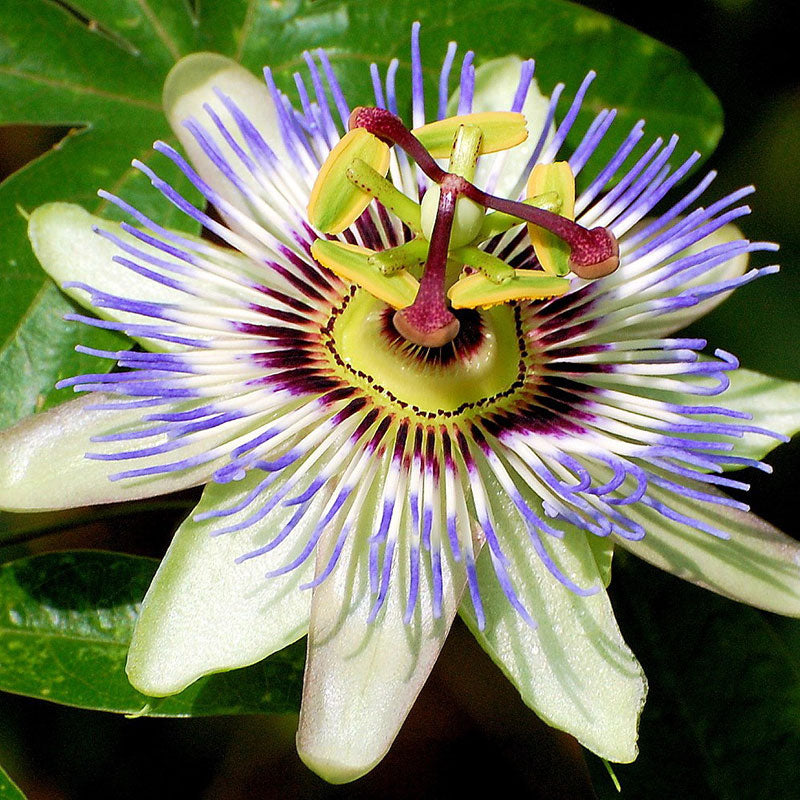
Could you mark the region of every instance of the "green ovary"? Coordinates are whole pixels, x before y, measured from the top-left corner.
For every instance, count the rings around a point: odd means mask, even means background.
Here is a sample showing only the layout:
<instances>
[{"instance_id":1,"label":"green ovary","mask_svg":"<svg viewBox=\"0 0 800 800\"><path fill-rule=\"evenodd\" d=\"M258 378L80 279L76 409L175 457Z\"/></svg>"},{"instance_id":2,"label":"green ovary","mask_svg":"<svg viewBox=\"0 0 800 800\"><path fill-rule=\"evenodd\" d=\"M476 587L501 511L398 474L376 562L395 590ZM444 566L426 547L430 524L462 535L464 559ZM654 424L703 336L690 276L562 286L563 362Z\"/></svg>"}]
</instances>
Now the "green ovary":
<instances>
[{"instance_id":1,"label":"green ovary","mask_svg":"<svg viewBox=\"0 0 800 800\"><path fill-rule=\"evenodd\" d=\"M337 319L333 327L333 347L350 374L350 380L362 381L380 394L388 393L401 402L417 408L424 413L449 412L505 392L518 379L521 355L513 309L509 306L497 306L481 312L483 328L479 344L470 348L468 352L459 352L458 341L454 342L458 356L443 365L432 359L419 358L413 347L392 342L385 332L386 305L360 288ZM369 378L359 377L361 372Z\"/></svg>"}]
</instances>

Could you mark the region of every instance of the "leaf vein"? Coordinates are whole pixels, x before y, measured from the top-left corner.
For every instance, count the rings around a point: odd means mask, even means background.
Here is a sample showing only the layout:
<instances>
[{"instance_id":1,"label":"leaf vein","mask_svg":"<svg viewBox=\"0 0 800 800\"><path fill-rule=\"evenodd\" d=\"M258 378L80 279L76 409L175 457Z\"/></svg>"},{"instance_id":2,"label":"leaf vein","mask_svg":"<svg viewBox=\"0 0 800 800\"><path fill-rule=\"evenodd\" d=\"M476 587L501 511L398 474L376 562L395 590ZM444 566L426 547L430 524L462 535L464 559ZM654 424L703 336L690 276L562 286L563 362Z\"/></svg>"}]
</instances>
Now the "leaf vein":
<instances>
[{"instance_id":1,"label":"leaf vein","mask_svg":"<svg viewBox=\"0 0 800 800\"><path fill-rule=\"evenodd\" d=\"M239 36L239 40L235 57L236 62L240 62L252 28L255 21L255 13L257 0L249 0L245 16Z\"/></svg>"},{"instance_id":2,"label":"leaf vein","mask_svg":"<svg viewBox=\"0 0 800 800\"><path fill-rule=\"evenodd\" d=\"M66 80L61 80L33 74L5 66L0 66L0 73L32 82L49 86L54 88L70 90L82 94L88 94L106 99L144 108L160 112L161 108L158 103L129 96L121 95L94 87L76 83Z\"/></svg>"},{"instance_id":3,"label":"leaf vein","mask_svg":"<svg viewBox=\"0 0 800 800\"><path fill-rule=\"evenodd\" d=\"M147 0L136 0L142 12L147 19L156 35L176 61L181 58L182 52L176 41L169 33L162 24L160 20L150 6Z\"/></svg>"},{"instance_id":4,"label":"leaf vein","mask_svg":"<svg viewBox=\"0 0 800 800\"><path fill-rule=\"evenodd\" d=\"M5 339L0 349L0 355L4 353L11 343L17 339L28 318L34 313L36 305L40 302L42 295L49 290L49 281L43 277L43 282L32 299L25 312L19 319L18 323Z\"/></svg>"}]
</instances>

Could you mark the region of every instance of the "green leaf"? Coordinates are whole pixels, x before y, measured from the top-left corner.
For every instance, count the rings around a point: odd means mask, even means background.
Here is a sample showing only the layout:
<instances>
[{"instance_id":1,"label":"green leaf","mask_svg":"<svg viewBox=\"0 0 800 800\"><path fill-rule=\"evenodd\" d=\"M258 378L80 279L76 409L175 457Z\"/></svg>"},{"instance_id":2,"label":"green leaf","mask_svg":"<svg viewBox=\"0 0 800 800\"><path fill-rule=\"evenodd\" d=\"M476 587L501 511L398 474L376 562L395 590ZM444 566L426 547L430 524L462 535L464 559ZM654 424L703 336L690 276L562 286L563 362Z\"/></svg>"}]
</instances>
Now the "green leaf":
<instances>
[{"instance_id":1,"label":"green leaf","mask_svg":"<svg viewBox=\"0 0 800 800\"><path fill-rule=\"evenodd\" d=\"M186 228L185 221L165 203L153 204L156 197L147 181L129 166L133 156L150 161L152 140L171 136L160 109L160 85L173 59L162 45L160 55L146 43L157 37L145 9L184 6L170 0L152 5L121 1L85 3L86 14L102 13L97 26L90 27L64 8L41 0L28 4L24 14L11 4L0 6L0 123L15 122L77 126L75 130L54 149L9 178L0 188L0 217L3 221L3 255L0 264L0 292L3 298L3 312L0 316L0 381L4 388L0 408L0 425L8 425L27 414L70 396L70 392L54 393L53 382L73 374L105 368L94 359L72 352L76 344L112 349L126 346L124 337L61 320L73 308L40 269L26 239L26 221L22 214L52 200L74 200L95 213L110 214L108 204L94 196L100 186L120 194L167 224ZM174 169L165 172L183 191L187 188ZM127 33L138 31L128 42Z\"/></svg>"},{"instance_id":2,"label":"green leaf","mask_svg":"<svg viewBox=\"0 0 800 800\"><path fill-rule=\"evenodd\" d=\"M292 73L303 66L302 51L326 46L351 105L370 101L369 61L374 61L384 70L395 55L401 60L398 82L401 105L409 106L409 29L415 18L422 21L422 45L428 101L434 104L436 73L449 40L477 51L477 64L508 54L537 58L537 78L546 93L560 80L566 81L565 106L590 68L601 74L569 140L577 144L593 113L606 105L619 106L619 119L597 159L606 158L640 116L649 119L649 136L681 134L676 160L697 148L709 154L721 134L721 111L715 98L679 54L630 28L596 12L559 0L512 0L493 10L492 36L486 36L487 7L484 0L443 0L433 5L417 0L398 0L389 6L381 0L234 0L199 4L196 18L186 0L64 0L29 0L22 14L15 3L0 4L0 122L74 126L75 130L60 145L0 185L0 213L4 253L0 262L0 383L5 387L0 402L0 425L7 425L33 411L66 399L51 387L61 377L110 367L72 351L76 343L113 350L122 346L122 337L60 320L71 307L39 269L25 238L25 219L18 213L51 201L76 201L93 213L114 217L113 209L94 195L99 186L114 191L167 226L194 230L193 224L180 216L129 164L132 157L148 160L183 192L188 184L162 157L154 157L149 145L156 137L173 141L161 110L160 93L164 78L177 57L195 50L214 50L234 57L256 73L269 62L279 85L295 97Z\"/></svg>"},{"instance_id":3,"label":"green leaf","mask_svg":"<svg viewBox=\"0 0 800 800\"><path fill-rule=\"evenodd\" d=\"M298 707L303 663L303 645L293 646L252 667L201 679L179 695L156 699L140 694L129 685L124 668L130 639L141 599L155 572L155 560L101 552L79 551L42 555L13 562L0 568L0 689L79 707L146 716L194 716L295 711Z\"/></svg>"},{"instance_id":4,"label":"green leaf","mask_svg":"<svg viewBox=\"0 0 800 800\"><path fill-rule=\"evenodd\" d=\"M4 770L0 766L0 800L25 800L25 797L21 791Z\"/></svg>"},{"instance_id":5,"label":"green leaf","mask_svg":"<svg viewBox=\"0 0 800 800\"><path fill-rule=\"evenodd\" d=\"M729 601L665 575L622 555L615 569L612 595L621 625L648 674L651 688L640 727L640 757L634 764L613 766L622 788L622 797L680 797L722 800L788 800L797 794L796 768L800 757L800 692L797 685L800 660L800 626L796 621L776 617ZM601 767L595 771L596 789L601 799L619 797Z\"/></svg>"}]
</instances>

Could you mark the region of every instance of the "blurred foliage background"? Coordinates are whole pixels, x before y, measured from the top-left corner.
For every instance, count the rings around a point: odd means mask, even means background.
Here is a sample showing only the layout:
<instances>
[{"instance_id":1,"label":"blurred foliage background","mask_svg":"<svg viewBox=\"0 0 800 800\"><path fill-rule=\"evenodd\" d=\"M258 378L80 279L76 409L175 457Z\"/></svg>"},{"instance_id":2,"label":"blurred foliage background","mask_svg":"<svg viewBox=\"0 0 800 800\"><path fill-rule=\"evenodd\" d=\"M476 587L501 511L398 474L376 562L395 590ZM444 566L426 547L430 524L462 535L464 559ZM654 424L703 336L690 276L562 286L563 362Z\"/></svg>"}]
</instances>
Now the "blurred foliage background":
<instances>
[{"instance_id":1,"label":"blurred foliage background","mask_svg":"<svg viewBox=\"0 0 800 800\"><path fill-rule=\"evenodd\" d=\"M528 797L588 798L617 796L604 767L567 736L550 731L529 712L466 631L457 624L436 668L390 754L370 775L350 787L329 787L305 769L294 752L294 715L179 720L129 719L7 695L0 697L0 761L32 800L56 800L91 797L136 798L194 797L221 800L252 798L445 798L485 791ZM611 593L624 634L650 677L651 691L642 722L640 760L615 769L625 797L750 798L796 798L796 766L800 750L800 623L775 619L702 592L633 561L619 559ZM782 273L745 288L695 327L693 332L738 355L745 367L800 381L800 227L796 222L800 163L800 104L795 31L787 22L788 0L673 0L669 3L642 3L635 0L595 0L583 4L611 15L681 51L718 96L725 111L725 135L707 165L720 170L713 196L752 182L759 190L752 202L754 214L742 225L748 237L781 242ZM36 552L89 547L160 556L193 497L176 497L173 511L147 512L93 523L76 517L50 536L3 547L2 561ZM749 474L752 509L795 536L798 532L794 502L800 465L800 447L790 443L769 456L776 475ZM0 128L0 177L8 174L60 140L65 129ZM502 5L487 2L487 25L503 26Z\"/></svg>"}]
</instances>

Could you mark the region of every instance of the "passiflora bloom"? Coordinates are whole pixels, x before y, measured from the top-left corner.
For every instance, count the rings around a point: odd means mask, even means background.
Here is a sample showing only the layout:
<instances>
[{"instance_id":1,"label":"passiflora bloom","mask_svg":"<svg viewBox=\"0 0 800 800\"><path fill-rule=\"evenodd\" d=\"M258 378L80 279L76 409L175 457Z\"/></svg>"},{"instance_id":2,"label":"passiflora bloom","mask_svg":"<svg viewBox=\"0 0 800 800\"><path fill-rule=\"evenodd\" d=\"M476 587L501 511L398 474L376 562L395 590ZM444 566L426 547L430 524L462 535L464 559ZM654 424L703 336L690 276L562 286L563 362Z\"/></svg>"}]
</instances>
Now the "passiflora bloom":
<instances>
[{"instance_id":1,"label":"passiflora bloom","mask_svg":"<svg viewBox=\"0 0 800 800\"><path fill-rule=\"evenodd\" d=\"M776 612L800 615L800 549L718 488L746 488L722 472L758 463L774 441L724 394L738 363L724 351L701 357L704 341L671 334L768 268L746 271L748 253L775 248L743 239L731 223L749 210L739 204L747 189L696 208L713 174L651 216L700 156L669 166L677 138L639 148L644 124L634 126L605 165L586 167L614 121L615 111L601 111L571 153L564 146L594 75L588 76L565 111L558 111L562 85L544 99L533 80L534 62L509 58L475 68L467 52L451 99L452 44L441 67L435 121L427 121L417 25L412 32L411 120L399 118L395 60L384 77L373 65L374 107L350 109L324 52L309 57L294 106L265 69L266 85L220 55L195 54L177 64L165 84L165 111L192 163L162 141L154 149L175 163L218 214L199 209L142 162L133 163L166 198L221 243L169 230L107 192L100 194L130 214L135 224L114 225L64 203L41 207L30 218L30 235L36 255L65 291L98 316L73 315L88 325L126 332L140 347L128 352L81 350L115 362L120 369L64 380L84 396L5 431L0 442L0 504L15 510L51 509L145 497L207 482L201 503L176 534L142 607L127 666L132 684L151 696L177 692L202 675L253 663L308 633L308 655L297 745L303 760L330 781L349 781L370 769L386 752L434 662L457 610L535 712L608 760L631 761L647 683L617 627L606 590L614 545L713 590Z\"/></svg>"}]
</instances>

